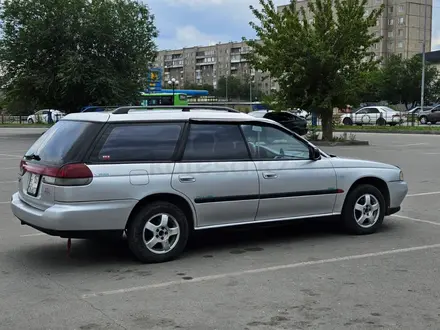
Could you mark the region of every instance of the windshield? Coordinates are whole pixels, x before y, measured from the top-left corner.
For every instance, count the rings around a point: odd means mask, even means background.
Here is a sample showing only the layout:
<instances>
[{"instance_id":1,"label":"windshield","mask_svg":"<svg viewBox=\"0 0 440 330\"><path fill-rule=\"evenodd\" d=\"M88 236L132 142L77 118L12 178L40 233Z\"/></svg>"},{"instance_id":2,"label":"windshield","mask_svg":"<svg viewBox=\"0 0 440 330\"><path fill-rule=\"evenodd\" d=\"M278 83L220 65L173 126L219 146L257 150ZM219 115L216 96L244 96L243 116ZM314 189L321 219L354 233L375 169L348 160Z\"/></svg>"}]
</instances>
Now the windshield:
<instances>
[{"instance_id":1,"label":"windshield","mask_svg":"<svg viewBox=\"0 0 440 330\"><path fill-rule=\"evenodd\" d=\"M397 112L397 111L388 107L381 107L381 109L387 112L394 113L392 112Z\"/></svg>"}]
</instances>

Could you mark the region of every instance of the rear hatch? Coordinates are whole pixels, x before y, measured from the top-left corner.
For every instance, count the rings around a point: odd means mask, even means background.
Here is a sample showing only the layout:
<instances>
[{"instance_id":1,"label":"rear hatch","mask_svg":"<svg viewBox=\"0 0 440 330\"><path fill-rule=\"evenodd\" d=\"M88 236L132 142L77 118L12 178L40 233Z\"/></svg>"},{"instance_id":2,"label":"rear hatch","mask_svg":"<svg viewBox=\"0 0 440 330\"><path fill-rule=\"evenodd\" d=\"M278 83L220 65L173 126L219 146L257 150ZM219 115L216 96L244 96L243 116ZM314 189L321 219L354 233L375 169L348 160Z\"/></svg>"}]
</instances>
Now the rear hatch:
<instances>
[{"instance_id":1,"label":"rear hatch","mask_svg":"<svg viewBox=\"0 0 440 330\"><path fill-rule=\"evenodd\" d=\"M18 185L20 198L28 204L40 210L44 210L50 207L54 204L54 189L55 185L61 185L70 179L66 175L66 167L73 168L77 177L85 177L84 174L85 165L81 164L89 147L99 132L104 123L99 123L83 121L61 120L45 132L31 147L25 154L20 164L19 182ZM71 171L68 175L72 175Z\"/></svg>"}]
</instances>

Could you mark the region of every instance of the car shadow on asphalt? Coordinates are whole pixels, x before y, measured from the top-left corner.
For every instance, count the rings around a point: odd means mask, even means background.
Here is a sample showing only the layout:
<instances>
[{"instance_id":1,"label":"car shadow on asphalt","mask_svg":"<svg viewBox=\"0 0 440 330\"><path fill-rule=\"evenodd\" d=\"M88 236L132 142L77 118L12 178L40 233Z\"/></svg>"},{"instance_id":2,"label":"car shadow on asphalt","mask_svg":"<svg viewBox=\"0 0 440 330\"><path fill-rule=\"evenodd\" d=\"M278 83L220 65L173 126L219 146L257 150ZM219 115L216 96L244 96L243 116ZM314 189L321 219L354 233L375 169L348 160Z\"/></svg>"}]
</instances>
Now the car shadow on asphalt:
<instances>
[{"instance_id":1,"label":"car shadow on asphalt","mask_svg":"<svg viewBox=\"0 0 440 330\"><path fill-rule=\"evenodd\" d=\"M245 226L206 230L194 232L183 255L180 259L191 258L211 258L222 252L227 251L232 255L244 253L248 251L261 251L266 247L287 245L287 244L311 241L318 241L325 238L336 239L347 235L334 219L298 221L288 223L253 226ZM53 239L46 241L36 241L9 252L11 257L22 262L27 266L43 272L50 272L61 273L78 268L94 268L98 269L103 266L110 267L114 266L120 268L126 266L141 265L130 252L126 240L101 240L97 241L87 240L72 240L70 255L67 251L67 239L57 239L54 243ZM393 223L384 223L380 233L385 233L393 229Z\"/></svg>"}]
</instances>

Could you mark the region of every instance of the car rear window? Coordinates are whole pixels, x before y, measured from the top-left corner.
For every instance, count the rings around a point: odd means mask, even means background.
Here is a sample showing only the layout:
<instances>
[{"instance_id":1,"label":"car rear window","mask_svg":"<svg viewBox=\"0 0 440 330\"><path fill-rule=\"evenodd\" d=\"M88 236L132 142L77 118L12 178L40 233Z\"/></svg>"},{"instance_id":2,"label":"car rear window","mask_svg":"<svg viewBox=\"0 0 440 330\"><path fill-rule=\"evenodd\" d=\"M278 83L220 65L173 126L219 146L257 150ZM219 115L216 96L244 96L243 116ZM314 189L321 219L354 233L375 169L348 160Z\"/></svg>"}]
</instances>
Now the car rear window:
<instances>
[{"instance_id":1,"label":"car rear window","mask_svg":"<svg viewBox=\"0 0 440 330\"><path fill-rule=\"evenodd\" d=\"M24 157L29 157L32 155L40 156L38 162L50 164L59 165L72 162L81 161L84 153L85 153L89 142L96 136L102 124L82 121L67 121L63 120L58 122L50 128L41 136L37 140L26 153Z\"/></svg>"},{"instance_id":2,"label":"car rear window","mask_svg":"<svg viewBox=\"0 0 440 330\"><path fill-rule=\"evenodd\" d=\"M183 127L183 123L147 123L145 124L120 124L110 126L103 135L92 154L91 161L100 163L113 162L164 161L170 161L174 154Z\"/></svg>"}]
</instances>

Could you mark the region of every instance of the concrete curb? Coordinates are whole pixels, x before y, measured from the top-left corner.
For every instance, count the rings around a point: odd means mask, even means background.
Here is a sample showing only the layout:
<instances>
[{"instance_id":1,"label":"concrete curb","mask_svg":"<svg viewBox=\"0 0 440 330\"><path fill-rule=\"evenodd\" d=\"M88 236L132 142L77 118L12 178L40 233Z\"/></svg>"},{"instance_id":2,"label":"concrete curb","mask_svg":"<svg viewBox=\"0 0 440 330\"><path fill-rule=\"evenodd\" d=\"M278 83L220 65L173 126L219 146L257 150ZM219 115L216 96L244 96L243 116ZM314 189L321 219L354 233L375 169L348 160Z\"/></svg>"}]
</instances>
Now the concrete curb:
<instances>
[{"instance_id":1,"label":"concrete curb","mask_svg":"<svg viewBox=\"0 0 440 330\"><path fill-rule=\"evenodd\" d=\"M334 132L338 132L345 133L343 132L350 133L364 133L393 134L410 134L431 135L440 135L440 130L413 131L403 130L344 130L336 129L338 130L334 130Z\"/></svg>"},{"instance_id":2,"label":"concrete curb","mask_svg":"<svg viewBox=\"0 0 440 330\"><path fill-rule=\"evenodd\" d=\"M309 141L312 143L317 146L329 146L327 147L336 146L367 146L369 145L369 141L355 140L353 141Z\"/></svg>"}]
</instances>

